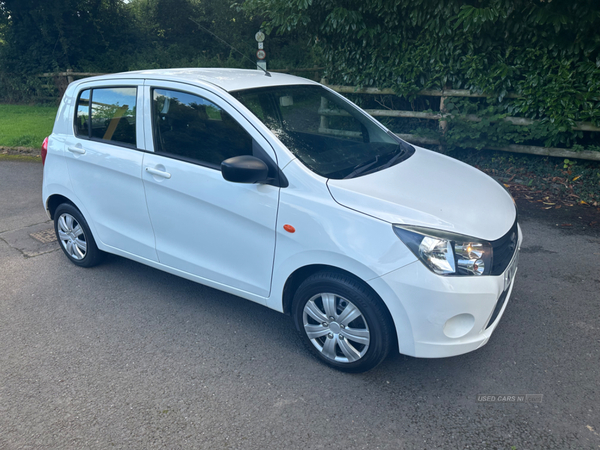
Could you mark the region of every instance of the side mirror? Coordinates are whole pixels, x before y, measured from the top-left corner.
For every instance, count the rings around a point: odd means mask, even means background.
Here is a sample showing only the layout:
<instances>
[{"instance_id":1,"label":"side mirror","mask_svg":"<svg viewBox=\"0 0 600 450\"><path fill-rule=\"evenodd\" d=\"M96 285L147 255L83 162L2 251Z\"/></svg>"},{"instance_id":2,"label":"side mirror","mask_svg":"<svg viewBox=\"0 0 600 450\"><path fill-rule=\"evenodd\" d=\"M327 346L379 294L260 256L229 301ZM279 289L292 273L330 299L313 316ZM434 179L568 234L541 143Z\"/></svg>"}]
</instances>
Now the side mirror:
<instances>
[{"instance_id":1,"label":"side mirror","mask_svg":"<svg viewBox=\"0 0 600 450\"><path fill-rule=\"evenodd\" d=\"M240 183L250 183L265 182L268 177L268 166L260 159L253 156L245 155L225 159L221 164L221 172L224 179L228 181Z\"/></svg>"}]
</instances>

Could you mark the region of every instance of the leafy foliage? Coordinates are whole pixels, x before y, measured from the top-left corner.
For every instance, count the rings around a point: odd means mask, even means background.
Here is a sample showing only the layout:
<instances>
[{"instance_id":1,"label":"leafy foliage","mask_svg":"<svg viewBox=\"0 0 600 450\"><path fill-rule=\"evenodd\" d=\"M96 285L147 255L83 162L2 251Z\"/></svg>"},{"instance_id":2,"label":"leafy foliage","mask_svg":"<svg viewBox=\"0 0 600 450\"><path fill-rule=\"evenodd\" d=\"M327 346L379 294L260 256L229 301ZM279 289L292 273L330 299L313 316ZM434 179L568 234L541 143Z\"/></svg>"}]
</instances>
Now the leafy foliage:
<instances>
[{"instance_id":1,"label":"leafy foliage","mask_svg":"<svg viewBox=\"0 0 600 450\"><path fill-rule=\"evenodd\" d=\"M131 17L125 4L119 0L53 0L42 2L35 0L3 0L0 11L7 22L5 34L6 45L4 45L2 55L7 71L15 73L36 73L58 69L76 68L84 63L108 65L109 70L116 69L123 56L133 51L134 47Z\"/></svg>"},{"instance_id":2,"label":"leafy foliage","mask_svg":"<svg viewBox=\"0 0 600 450\"><path fill-rule=\"evenodd\" d=\"M449 126L445 129L423 127L410 130L415 134L423 135L440 140L447 150L451 151L457 148L473 148L477 149L505 147L512 144L554 147L565 145L576 151L597 151L598 136L594 137L592 133L569 129L565 127L557 126L556 121L546 118L525 126L516 125L504 119L509 116L506 106L497 102L495 98L489 99L449 98L446 102L446 110L450 115L446 120ZM480 121L474 121L472 117L481 117Z\"/></svg>"},{"instance_id":3,"label":"leafy foliage","mask_svg":"<svg viewBox=\"0 0 600 450\"><path fill-rule=\"evenodd\" d=\"M67 70L102 73L141 69L176 67L255 67L256 42L254 36L263 21L261 16L245 14L233 0L47 0L0 0L0 98L6 101L22 101L49 94L37 74L48 72L62 72ZM264 45L269 57L269 67L293 67L313 65L315 54L296 34L268 38ZM190 18L228 42L248 58L244 58L228 46L195 24Z\"/></svg>"},{"instance_id":4,"label":"leafy foliage","mask_svg":"<svg viewBox=\"0 0 600 450\"><path fill-rule=\"evenodd\" d=\"M490 102L475 102L476 113L485 117L480 123L456 120L448 127L447 141L469 139L475 148L496 144L509 135L520 141L540 140L546 145L570 145L581 136L571 130L578 121L586 121L600 125L600 11L597 0L375 0L248 0L244 6L250 11L264 11L268 19L267 30L285 34L291 30L305 32L314 44L323 49L331 82L365 86L392 87L398 94L412 98L420 90L454 88L494 94ZM518 115L544 121L541 125L526 129L496 120L503 115ZM507 93L516 93L519 98L511 98Z\"/></svg>"}]
</instances>

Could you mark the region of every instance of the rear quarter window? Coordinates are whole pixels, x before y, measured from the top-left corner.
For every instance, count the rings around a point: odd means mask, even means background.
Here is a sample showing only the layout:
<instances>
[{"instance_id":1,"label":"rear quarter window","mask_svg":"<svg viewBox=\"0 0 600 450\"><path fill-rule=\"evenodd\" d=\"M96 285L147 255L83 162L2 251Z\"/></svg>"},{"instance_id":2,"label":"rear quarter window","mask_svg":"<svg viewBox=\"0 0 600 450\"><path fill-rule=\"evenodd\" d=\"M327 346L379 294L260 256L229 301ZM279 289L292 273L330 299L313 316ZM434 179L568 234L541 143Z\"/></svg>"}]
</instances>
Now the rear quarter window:
<instances>
[{"instance_id":1,"label":"rear quarter window","mask_svg":"<svg viewBox=\"0 0 600 450\"><path fill-rule=\"evenodd\" d=\"M109 142L117 144L136 146L136 111L137 87L105 87L84 90L80 94L77 101L75 123L75 132L78 137Z\"/></svg>"}]
</instances>

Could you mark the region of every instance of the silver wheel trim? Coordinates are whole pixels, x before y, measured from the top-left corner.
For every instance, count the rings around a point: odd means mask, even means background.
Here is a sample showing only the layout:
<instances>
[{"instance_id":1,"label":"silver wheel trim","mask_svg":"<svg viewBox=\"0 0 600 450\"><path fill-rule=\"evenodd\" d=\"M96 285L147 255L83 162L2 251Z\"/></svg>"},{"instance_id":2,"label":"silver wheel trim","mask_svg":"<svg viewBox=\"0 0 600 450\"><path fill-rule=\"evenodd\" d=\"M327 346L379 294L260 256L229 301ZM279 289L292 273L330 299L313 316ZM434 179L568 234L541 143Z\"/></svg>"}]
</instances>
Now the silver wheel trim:
<instances>
[{"instance_id":1,"label":"silver wheel trim","mask_svg":"<svg viewBox=\"0 0 600 450\"><path fill-rule=\"evenodd\" d=\"M84 232L78 221L71 215L67 213L64 213L59 217L57 226L59 239L67 254L75 260L81 260L87 255L87 244Z\"/></svg>"},{"instance_id":2,"label":"silver wheel trim","mask_svg":"<svg viewBox=\"0 0 600 450\"><path fill-rule=\"evenodd\" d=\"M317 350L326 358L335 362L350 363L358 360L363 357L369 348L370 340L370 334L367 323L361 311L351 302L343 297L330 293L321 293L310 298L303 309L303 325L306 334Z\"/></svg>"}]
</instances>

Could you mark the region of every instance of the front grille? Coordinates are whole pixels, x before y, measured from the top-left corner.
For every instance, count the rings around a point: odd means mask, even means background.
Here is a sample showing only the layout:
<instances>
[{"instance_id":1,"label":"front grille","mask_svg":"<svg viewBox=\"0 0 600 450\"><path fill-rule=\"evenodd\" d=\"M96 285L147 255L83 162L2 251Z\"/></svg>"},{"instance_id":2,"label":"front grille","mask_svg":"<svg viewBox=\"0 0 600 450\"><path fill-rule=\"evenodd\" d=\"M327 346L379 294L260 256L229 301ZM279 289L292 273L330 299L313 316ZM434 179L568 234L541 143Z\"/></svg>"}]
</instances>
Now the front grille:
<instances>
[{"instance_id":1,"label":"front grille","mask_svg":"<svg viewBox=\"0 0 600 450\"><path fill-rule=\"evenodd\" d=\"M518 242L518 228L516 219L514 224L508 232L502 237L495 241L491 242L493 250L493 260L492 264L491 275L501 275L507 268L517 248Z\"/></svg>"}]
</instances>

